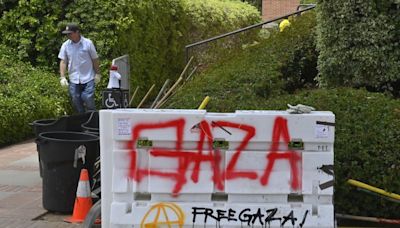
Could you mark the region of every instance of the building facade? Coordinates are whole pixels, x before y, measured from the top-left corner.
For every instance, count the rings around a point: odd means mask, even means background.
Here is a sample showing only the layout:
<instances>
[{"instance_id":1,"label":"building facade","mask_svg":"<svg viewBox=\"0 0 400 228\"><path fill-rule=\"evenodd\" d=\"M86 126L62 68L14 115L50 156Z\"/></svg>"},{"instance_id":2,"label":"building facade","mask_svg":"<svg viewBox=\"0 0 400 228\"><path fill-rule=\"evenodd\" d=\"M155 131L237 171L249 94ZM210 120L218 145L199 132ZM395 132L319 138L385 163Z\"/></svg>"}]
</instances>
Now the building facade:
<instances>
[{"instance_id":1,"label":"building facade","mask_svg":"<svg viewBox=\"0 0 400 228\"><path fill-rule=\"evenodd\" d=\"M300 0L263 0L262 3L262 17L263 21L270 20L284 15L293 12L295 12L297 8L300 3Z\"/></svg>"}]
</instances>

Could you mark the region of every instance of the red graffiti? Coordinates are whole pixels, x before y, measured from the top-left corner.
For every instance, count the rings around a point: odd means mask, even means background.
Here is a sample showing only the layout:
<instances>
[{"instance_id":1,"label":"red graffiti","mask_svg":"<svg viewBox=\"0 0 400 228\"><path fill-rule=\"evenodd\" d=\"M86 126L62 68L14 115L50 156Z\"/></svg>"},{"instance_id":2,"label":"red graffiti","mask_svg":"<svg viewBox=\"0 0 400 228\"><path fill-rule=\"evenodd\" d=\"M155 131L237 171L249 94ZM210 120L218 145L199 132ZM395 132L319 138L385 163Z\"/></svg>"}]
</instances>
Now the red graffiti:
<instances>
[{"instance_id":1,"label":"red graffiti","mask_svg":"<svg viewBox=\"0 0 400 228\"><path fill-rule=\"evenodd\" d=\"M183 137L185 121L182 117L181 119L153 124L138 124L132 130L132 140L127 144L128 148L131 152L131 160L129 177L139 182L146 176L152 175L170 179L176 183L171 193L176 196L187 182L186 174L190 165L194 163L191 179L194 183L198 183L201 163L208 162L213 170L213 175L212 180L216 185L219 190L224 190L224 181L239 178L245 178L254 180L259 177L256 172L244 171L239 171L235 169L237 163L242 153L256 133L255 127L247 125L223 121L218 121L211 124L211 128L220 127L232 128L243 130L246 134L230 160L227 164L226 170L221 170L220 166L221 160L221 155L219 150L213 148L213 144L214 138L211 131L210 124L203 120L197 126L200 130L199 139L197 145L197 151L186 151L182 150ZM152 156L178 159L178 166L175 172L164 172L157 170L137 168L137 157L136 144L142 131L169 128L175 129L176 135L176 144L175 149L152 148L148 153ZM266 158L267 164L264 172L260 179L260 183L264 186L268 184L269 178L276 160L279 159L287 159L291 168L291 187L294 189L299 189L301 185L301 180L299 177L299 168L297 164L301 160L301 156L297 152L290 150L283 152L278 152L281 135L286 144L290 142L290 138L286 119L279 117L275 120L272 139L272 145Z\"/></svg>"},{"instance_id":2,"label":"red graffiti","mask_svg":"<svg viewBox=\"0 0 400 228\"><path fill-rule=\"evenodd\" d=\"M251 126L242 124L238 124L224 121L218 121L213 124L213 127L226 127L235 128L243 130L247 132L247 134L242 141L238 148L236 148L235 152L232 158L228 163L224 177L228 180L236 178L241 178L256 179L257 177L257 173L255 172L247 172L241 171L243 172L235 171L234 169L241 153L246 147L248 144L251 138L254 137L255 133L255 128Z\"/></svg>"},{"instance_id":3,"label":"red graffiti","mask_svg":"<svg viewBox=\"0 0 400 228\"><path fill-rule=\"evenodd\" d=\"M288 150L285 152L278 152L279 147L280 137L282 136L284 141L287 146L290 141L290 137L289 132L287 126L287 120L281 117L277 117L275 121L273 130L272 143L271 147L267 156L268 163L264 173L259 182L263 185L267 185L268 183L271 172L276 160L279 159L286 159L289 161L291 169L291 176L292 178L291 183L291 187L296 190L300 188L301 181L299 175L299 169L297 164L301 157L298 153L292 150Z\"/></svg>"},{"instance_id":4,"label":"red graffiti","mask_svg":"<svg viewBox=\"0 0 400 228\"><path fill-rule=\"evenodd\" d=\"M139 124L132 129L132 140L128 143L127 147L131 150L131 156L130 171L129 176L135 180L140 182L143 176L149 175L149 172L146 168L145 170L137 169L136 165L137 161L136 143L139 138L141 132L145 130L150 130L166 128L176 128L176 139L177 139L175 148L177 150L173 152L179 152L181 149L183 138L183 129L186 121L182 118L175 120L161 123ZM174 177L177 175L174 173L168 173L166 174L159 174L167 177ZM184 165L184 160L182 157L179 161L179 166ZM152 171L156 173L156 171Z\"/></svg>"}]
</instances>

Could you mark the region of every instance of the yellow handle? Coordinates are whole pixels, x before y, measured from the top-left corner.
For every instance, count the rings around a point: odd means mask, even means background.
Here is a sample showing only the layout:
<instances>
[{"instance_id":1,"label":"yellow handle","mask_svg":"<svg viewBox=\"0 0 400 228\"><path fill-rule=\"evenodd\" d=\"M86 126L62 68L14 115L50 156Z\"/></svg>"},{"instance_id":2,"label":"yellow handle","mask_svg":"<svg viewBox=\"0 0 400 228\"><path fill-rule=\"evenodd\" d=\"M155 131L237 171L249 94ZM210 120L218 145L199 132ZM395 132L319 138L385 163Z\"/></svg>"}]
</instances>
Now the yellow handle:
<instances>
[{"instance_id":1,"label":"yellow handle","mask_svg":"<svg viewBox=\"0 0 400 228\"><path fill-rule=\"evenodd\" d=\"M388 197L393 199L400 200L400 195L393 193L387 192L382 189L377 188L367 184L361 182L356 180L350 179L347 182L347 183L357 187L361 188L377 193Z\"/></svg>"},{"instance_id":2,"label":"yellow handle","mask_svg":"<svg viewBox=\"0 0 400 228\"><path fill-rule=\"evenodd\" d=\"M210 99L210 97L208 96L206 96L200 105L198 109L199 110L201 110L205 108L205 107L208 103Z\"/></svg>"}]
</instances>

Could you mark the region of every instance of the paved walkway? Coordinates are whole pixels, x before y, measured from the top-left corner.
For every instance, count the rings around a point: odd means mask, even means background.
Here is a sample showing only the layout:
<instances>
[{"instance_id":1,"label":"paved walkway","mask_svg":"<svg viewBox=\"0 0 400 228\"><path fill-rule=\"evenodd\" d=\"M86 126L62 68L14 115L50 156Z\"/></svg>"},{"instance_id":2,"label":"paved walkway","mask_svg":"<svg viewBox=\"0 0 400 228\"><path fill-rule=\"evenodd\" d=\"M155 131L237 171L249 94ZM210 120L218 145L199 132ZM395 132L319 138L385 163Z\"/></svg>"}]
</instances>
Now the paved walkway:
<instances>
[{"instance_id":1,"label":"paved walkway","mask_svg":"<svg viewBox=\"0 0 400 228\"><path fill-rule=\"evenodd\" d=\"M2 148L0 148L0 227L5 228L25 228L29 227L46 228L56 228L79 227L80 225L67 223L62 220L71 215L63 215L48 213L42 206L42 179L40 178L39 169L38 158L36 150L36 145L32 139L18 144Z\"/></svg>"}]
</instances>

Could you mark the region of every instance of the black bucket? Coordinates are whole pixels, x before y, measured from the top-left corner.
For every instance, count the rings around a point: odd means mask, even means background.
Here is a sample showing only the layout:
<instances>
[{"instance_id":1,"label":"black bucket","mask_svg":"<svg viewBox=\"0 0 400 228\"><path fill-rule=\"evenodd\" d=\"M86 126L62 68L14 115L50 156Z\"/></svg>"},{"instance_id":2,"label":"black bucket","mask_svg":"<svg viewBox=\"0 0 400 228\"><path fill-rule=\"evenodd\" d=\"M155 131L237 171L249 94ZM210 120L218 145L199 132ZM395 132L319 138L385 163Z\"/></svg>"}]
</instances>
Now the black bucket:
<instances>
[{"instance_id":1,"label":"black bucket","mask_svg":"<svg viewBox=\"0 0 400 228\"><path fill-rule=\"evenodd\" d=\"M46 210L50 211L66 213L72 212L76 195L81 169L84 168L88 169L90 181L92 182L93 169L94 163L100 152L99 137L91 134L76 132L66 132L44 132L39 135L38 143L40 144L40 154L43 178L43 206ZM76 151L81 150L83 147L86 152L85 163L80 159L76 159Z\"/></svg>"}]
</instances>

